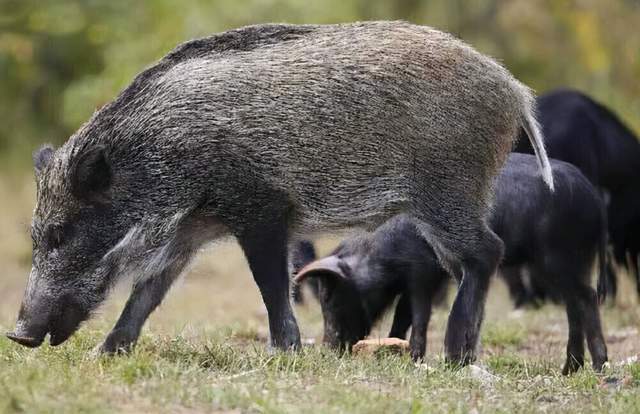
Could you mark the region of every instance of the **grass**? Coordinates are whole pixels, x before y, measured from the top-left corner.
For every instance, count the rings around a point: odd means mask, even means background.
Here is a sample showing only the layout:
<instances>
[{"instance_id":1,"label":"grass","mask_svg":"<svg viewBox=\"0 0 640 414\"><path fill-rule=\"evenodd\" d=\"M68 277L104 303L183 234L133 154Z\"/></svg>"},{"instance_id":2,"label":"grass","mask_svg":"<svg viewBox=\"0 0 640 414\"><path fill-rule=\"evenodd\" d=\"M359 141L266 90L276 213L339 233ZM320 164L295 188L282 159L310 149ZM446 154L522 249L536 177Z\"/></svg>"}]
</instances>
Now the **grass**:
<instances>
[{"instance_id":1,"label":"grass","mask_svg":"<svg viewBox=\"0 0 640 414\"><path fill-rule=\"evenodd\" d=\"M447 309L437 309L430 325L426 363L416 365L405 355L382 354L375 357L337 354L319 345L307 345L298 353L269 352L266 316L260 298L237 245L223 244L199 256L196 263L146 325L140 344L129 356L97 357L92 352L113 324L126 296L126 286L117 290L101 312L66 343L56 349L46 344L37 350L24 349L0 337L0 413L213 412L295 412L352 413L512 412L623 413L640 412L640 364L630 359L640 354L640 311L628 280L621 280L624 292L616 306L602 308L611 364L602 375L587 368L568 378L560 375L567 335L564 309L549 305L537 311L512 312L504 287L497 282L490 294L478 368L455 370L447 368L441 360ZM28 223L33 199L31 181L0 180L0 197L7 201L0 216L0 261L4 270L0 281L0 331L11 329L19 306L29 265ZM304 339L320 341L322 322L318 306L311 301L296 311ZM383 336L389 325L388 316L372 336ZM325 252L336 240L322 241L321 252Z\"/></svg>"},{"instance_id":2,"label":"grass","mask_svg":"<svg viewBox=\"0 0 640 414\"><path fill-rule=\"evenodd\" d=\"M533 412L545 407L552 411L581 412L637 412L640 408L638 365L613 368L601 376L587 369L571 377L561 377L556 366L545 361L528 360L513 354L489 357L484 363L496 378L489 384L465 370L448 370L439 358L430 358L426 366L413 364L407 356L385 355L372 359L355 356L341 356L322 347L306 347L299 353L268 352L263 342L238 340L213 333L203 334L201 340L147 336L131 355L113 358L91 356L91 350L101 336L98 331L83 331L62 348L43 347L34 351L18 348L4 340L0 346L0 354L6 367L0 374L0 411L13 412L200 412L235 410L257 412L468 412L475 409L481 412Z\"/></svg>"},{"instance_id":3,"label":"grass","mask_svg":"<svg viewBox=\"0 0 640 414\"><path fill-rule=\"evenodd\" d=\"M482 343L495 347L517 347L521 345L525 339L525 330L520 324L504 323L499 325L493 324L486 326L482 333Z\"/></svg>"}]
</instances>

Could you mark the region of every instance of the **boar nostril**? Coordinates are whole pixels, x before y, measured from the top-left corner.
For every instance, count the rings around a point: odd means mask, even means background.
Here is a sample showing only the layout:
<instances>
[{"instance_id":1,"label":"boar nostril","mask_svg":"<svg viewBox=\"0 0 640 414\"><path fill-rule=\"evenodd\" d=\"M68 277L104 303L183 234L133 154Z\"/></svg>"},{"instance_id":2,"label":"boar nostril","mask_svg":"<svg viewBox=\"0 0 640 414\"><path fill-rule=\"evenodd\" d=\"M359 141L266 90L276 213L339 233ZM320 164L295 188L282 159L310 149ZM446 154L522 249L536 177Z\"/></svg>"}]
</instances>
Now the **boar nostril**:
<instances>
[{"instance_id":1,"label":"boar nostril","mask_svg":"<svg viewBox=\"0 0 640 414\"><path fill-rule=\"evenodd\" d=\"M8 338L17 343L24 346L32 348L38 347L43 341L35 338L29 337L25 337L17 335L9 332L5 334L7 338Z\"/></svg>"}]
</instances>

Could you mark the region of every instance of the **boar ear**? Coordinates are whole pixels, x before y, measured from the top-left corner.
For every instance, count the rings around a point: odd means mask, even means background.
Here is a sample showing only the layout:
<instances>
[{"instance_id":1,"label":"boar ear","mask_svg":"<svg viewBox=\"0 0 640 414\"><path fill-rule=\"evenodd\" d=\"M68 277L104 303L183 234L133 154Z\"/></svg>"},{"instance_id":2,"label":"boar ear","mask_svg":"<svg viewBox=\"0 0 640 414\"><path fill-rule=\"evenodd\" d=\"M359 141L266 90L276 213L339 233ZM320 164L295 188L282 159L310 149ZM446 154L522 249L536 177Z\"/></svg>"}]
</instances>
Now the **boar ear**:
<instances>
[{"instance_id":1,"label":"boar ear","mask_svg":"<svg viewBox=\"0 0 640 414\"><path fill-rule=\"evenodd\" d=\"M327 257L311 262L300 270L296 275L294 279L295 283L300 283L308 277L325 276L330 276L340 280L346 280L347 278L345 271L348 266L343 260L334 255L332 255Z\"/></svg>"},{"instance_id":2,"label":"boar ear","mask_svg":"<svg viewBox=\"0 0 640 414\"><path fill-rule=\"evenodd\" d=\"M37 150L33 152L32 157L35 171L36 175L41 174L43 170L47 167L54 153L54 149L52 145L48 144L45 144Z\"/></svg>"},{"instance_id":3,"label":"boar ear","mask_svg":"<svg viewBox=\"0 0 640 414\"><path fill-rule=\"evenodd\" d=\"M105 148L100 146L85 150L82 154L79 154L77 161L72 168L71 177L72 188L74 193L77 197L94 201L103 200L111 184L112 175L111 166L107 158Z\"/></svg>"}]
</instances>

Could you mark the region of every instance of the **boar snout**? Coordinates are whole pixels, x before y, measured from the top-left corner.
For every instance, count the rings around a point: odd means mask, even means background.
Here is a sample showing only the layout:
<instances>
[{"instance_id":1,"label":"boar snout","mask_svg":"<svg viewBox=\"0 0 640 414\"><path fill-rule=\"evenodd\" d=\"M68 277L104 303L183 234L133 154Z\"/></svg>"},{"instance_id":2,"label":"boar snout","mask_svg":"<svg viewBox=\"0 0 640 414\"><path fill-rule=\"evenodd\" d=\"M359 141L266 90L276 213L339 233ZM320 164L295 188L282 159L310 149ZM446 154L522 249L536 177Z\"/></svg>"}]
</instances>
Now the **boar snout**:
<instances>
[{"instance_id":1,"label":"boar snout","mask_svg":"<svg viewBox=\"0 0 640 414\"><path fill-rule=\"evenodd\" d=\"M32 348L40 346L44 340L47 334L50 334L50 344L53 346L59 345L68 339L77 329L82 321L86 319L88 314L78 302L65 298L59 301L41 300L33 306L22 306L14 332L5 333L8 338L21 345Z\"/></svg>"},{"instance_id":2,"label":"boar snout","mask_svg":"<svg viewBox=\"0 0 640 414\"><path fill-rule=\"evenodd\" d=\"M41 315L36 315L36 318L26 317L25 316L24 306L21 310L19 318L14 332L5 333L8 338L21 345L32 348L40 346L48 332L48 318L42 318Z\"/></svg>"},{"instance_id":3,"label":"boar snout","mask_svg":"<svg viewBox=\"0 0 640 414\"><path fill-rule=\"evenodd\" d=\"M23 336L17 333L6 332L6 337L19 344L30 348L34 348L39 346L43 342L44 336L42 338L38 339L31 337Z\"/></svg>"}]
</instances>

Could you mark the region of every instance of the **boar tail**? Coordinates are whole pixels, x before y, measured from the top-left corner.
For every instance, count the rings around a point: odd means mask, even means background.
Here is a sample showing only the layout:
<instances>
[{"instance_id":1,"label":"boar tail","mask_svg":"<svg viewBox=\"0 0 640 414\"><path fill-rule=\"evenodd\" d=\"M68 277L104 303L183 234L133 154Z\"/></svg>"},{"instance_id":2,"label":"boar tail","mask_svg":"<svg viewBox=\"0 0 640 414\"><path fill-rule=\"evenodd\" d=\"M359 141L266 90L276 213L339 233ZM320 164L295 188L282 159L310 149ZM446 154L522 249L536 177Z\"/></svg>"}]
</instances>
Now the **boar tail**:
<instances>
[{"instance_id":1,"label":"boar tail","mask_svg":"<svg viewBox=\"0 0 640 414\"><path fill-rule=\"evenodd\" d=\"M525 100L521 114L521 125L523 129L528 137L533 149L543 176L543 180L552 192L554 187L552 171L544 144L544 141L539 124L535 117L534 103L534 99L530 92L526 89L525 94Z\"/></svg>"}]
</instances>

